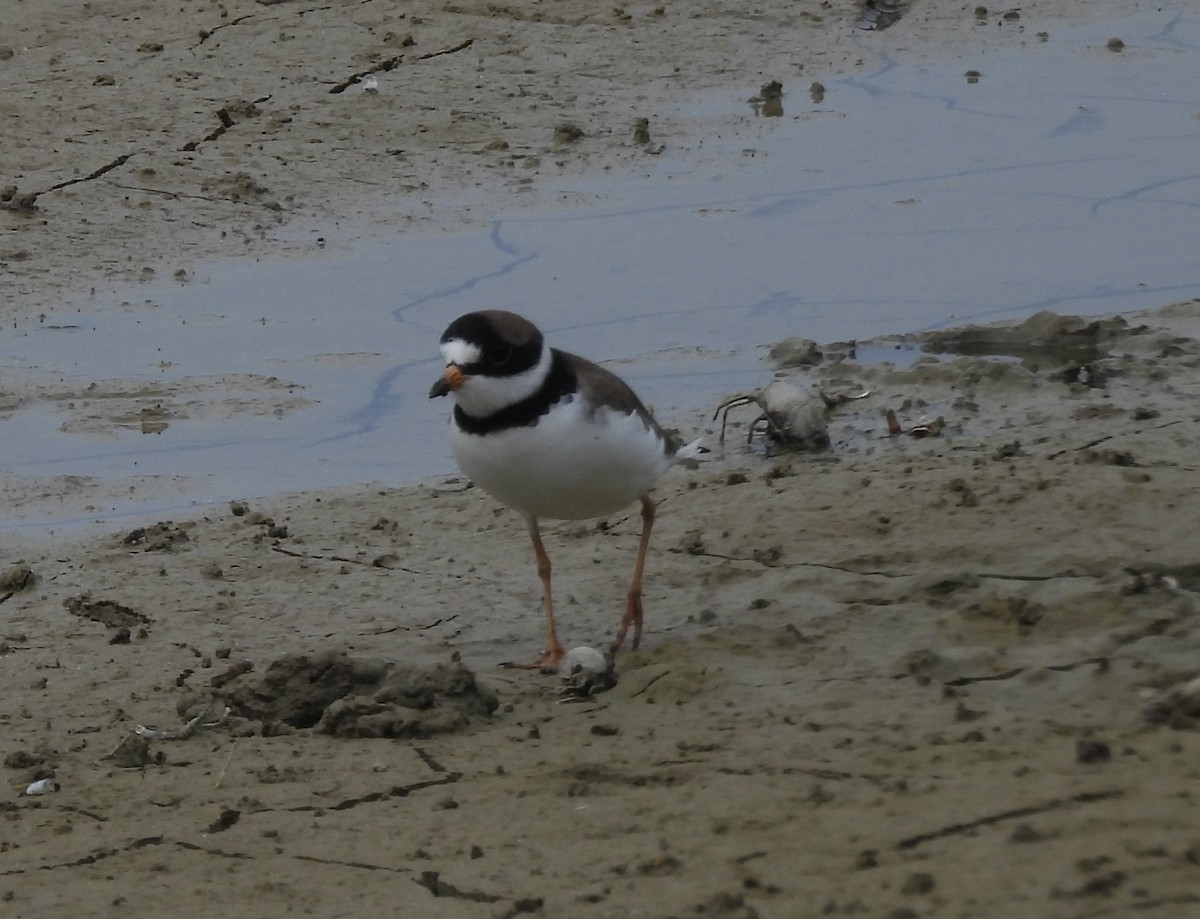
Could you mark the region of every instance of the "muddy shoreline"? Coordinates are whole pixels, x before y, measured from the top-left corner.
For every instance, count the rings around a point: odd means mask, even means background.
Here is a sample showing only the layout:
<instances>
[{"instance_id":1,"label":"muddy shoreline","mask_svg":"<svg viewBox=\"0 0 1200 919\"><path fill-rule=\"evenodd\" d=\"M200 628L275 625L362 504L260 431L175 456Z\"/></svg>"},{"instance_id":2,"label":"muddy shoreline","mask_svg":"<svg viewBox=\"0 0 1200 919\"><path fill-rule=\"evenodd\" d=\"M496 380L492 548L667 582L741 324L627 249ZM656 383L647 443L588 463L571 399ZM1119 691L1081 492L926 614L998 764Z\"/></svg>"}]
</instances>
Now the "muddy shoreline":
<instances>
[{"instance_id":1,"label":"muddy shoreline","mask_svg":"<svg viewBox=\"0 0 1200 919\"><path fill-rule=\"evenodd\" d=\"M723 450L667 477L646 576L644 647L619 656L615 688L566 703L557 677L498 669L540 648L539 587L522 523L454 474L406 488L355 485L297 495L248 496L159 523L0 541L0 666L4 668L0 897L9 916L203 914L217 902L251 903L255 915L510 917L1064 916L1180 915L1196 908L1200 837L1189 815L1198 753L1195 519L1200 302L1099 319L1056 316L875 343L910 350L901 362L859 362L843 342L781 348L775 369L804 391L870 395L829 412L827 452L778 454L745 445L754 407L733 413ZM955 56L963 45L1010 48L1061 22L1112 13L1116 4L1022 6L1016 19L941 2L921 4L885 33L855 32L859 7L773 3L736 14L717 4L612 8L576 3L307 7L297 3L89 4L67 21L49 0L21 3L0 46L7 105L26 128L0 150L5 177L37 206L3 209L7 323L33 322L47 309L119 309L106 292L236 254L286 258L409 226L432 230L475 221L499 195L538 199L539 176L630 168L647 155L686 155L712 125L676 111L687 94L733 83L753 90L779 74L803 87L814 69L849 70L880 60ZM567 645L603 645L617 622L640 523L634 513L546 528ZM5 500L71 499L89 485L49 475L39 482L0 480ZM656 154L632 137L636 117L647 117ZM584 131L564 148L554 132L568 120ZM472 209L440 206L457 189L468 189ZM372 72L374 94L345 80Z\"/></svg>"},{"instance_id":2,"label":"muddy shoreline","mask_svg":"<svg viewBox=\"0 0 1200 919\"><path fill-rule=\"evenodd\" d=\"M1012 331L941 336L938 348L989 346L997 355L928 354L899 369L830 358L792 378L825 389L868 387L871 397L839 407L829 419L830 453L765 456L742 443L753 414L732 418L724 452L665 481L646 587L647 633L642 649L619 655L615 689L565 705L556 677L496 669L498 662L531 654L539 644L538 584L520 521L454 476L409 489L352 489L239 503L190 519L28 554L29 575L7 577L3 604L10 840L2 889L18 916L71 907L75 912L141 914L164 897L196 911L214 894L256 898L262 915L282 915L300 903L332 915L368 915L397 904L427 915L839 915L1096 915L1096 909L1190 909L1198 841L1190 822L1178 818L1195 774L1197 703L1178 689L1195 675L1197 566L1187 533L1195 504L1196 390L1200 385L1200 304L1108 320L1036 317L1021 328L1039 352L1014 362ZM602 645L614 627L638 529L633 513L597 524L555 526L546 533L561 588L560 626L566 643ZM341 682L350 695L291 722L262 701ZM458 668L485 691L482 703L446 694L441 668ZM936 436L887 435L881 409L891 407L906 431L937 413ZM1097 347L1082 379L1068 344L1082 335ZM46 778L60 790L31 797L23 789Z\"/></svg>"}]
</instances>

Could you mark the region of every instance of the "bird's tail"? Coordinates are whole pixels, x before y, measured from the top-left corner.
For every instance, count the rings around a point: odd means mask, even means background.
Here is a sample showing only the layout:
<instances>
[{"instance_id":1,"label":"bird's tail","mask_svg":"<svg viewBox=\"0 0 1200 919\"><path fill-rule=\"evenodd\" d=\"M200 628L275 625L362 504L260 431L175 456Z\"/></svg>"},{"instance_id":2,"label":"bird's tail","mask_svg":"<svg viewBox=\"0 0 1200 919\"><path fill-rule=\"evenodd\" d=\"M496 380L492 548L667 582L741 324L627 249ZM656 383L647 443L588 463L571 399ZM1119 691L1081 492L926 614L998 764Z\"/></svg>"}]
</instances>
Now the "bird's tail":
<instances>
[{"instance_id":1,"label":"bird's tail","mask_svg":"<svg viewBox=\"0 0 1200 919\"><path fill-rule=\"evenodd\" d=\"M711 452L702 443L703 438L697 438L688 444L677 447L674 452L672 458L675 463L699 460L702 455Z\"/></svg>"}]
</instances>

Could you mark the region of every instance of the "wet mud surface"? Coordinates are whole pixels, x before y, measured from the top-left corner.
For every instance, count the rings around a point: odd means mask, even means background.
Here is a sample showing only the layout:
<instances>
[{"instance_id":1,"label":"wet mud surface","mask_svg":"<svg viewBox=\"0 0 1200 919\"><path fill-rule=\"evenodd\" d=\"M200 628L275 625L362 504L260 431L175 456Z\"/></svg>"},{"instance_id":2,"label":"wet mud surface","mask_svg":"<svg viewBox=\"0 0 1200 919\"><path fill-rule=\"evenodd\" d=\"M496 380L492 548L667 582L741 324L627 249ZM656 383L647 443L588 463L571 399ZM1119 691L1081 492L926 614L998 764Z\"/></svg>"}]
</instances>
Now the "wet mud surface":
<instances>
[{"instance_id":1,"label":"wet mud surface","mask_svg":"<svg viewBox=\"0 0 1200 919\"><path fill-rule=\"evenodd\" d=\"M363 486L245 500L91 535L8 533L0 545L0 904L12 917L196 914L237 902L260 916L617 917L1099 917L1188 915L1199 907L1200 836L1191 815L1200 757L1196 549L1200 304L1191 301L1106 320L1040 314L1017 326L962 328L872 342L779 342L770 366L791 391L774 426L821 435L772 439L755 402L730 415L723 449L710 413L673 420L717 447L702 465L667 478L647 569L643 648L617 657L615 686L566 699L559 677L498 669L541 648L540 591L523 524L454 475L405 489ZM560 177L643 167L647 158L699 150L717 122L680 114L697 92L722 89L768 116L827 91L812 75L944 58L968 35L983 49L962 64L969 82L988 83L987 52L1044 40L1039 32L1128 5L1039 3L992 11L941 2L613 7L571 2L491 4L93 3L64 18L59 4L30 0L15 6L0 41L3 108L17 128L0 147L0 260L10 292L2 315L71 339L73 318L128 284L196 283L196 259L309 255L371 235L479 224L498 200L536 200ZM305 407L308 392L271 371L146 383L29 369L0 392L0 422L45 399L73 431L158 433L213 418L272 419ZM546 528L566 644L603 646L619 616L639 531L630 514ZM169 476L102 481L48 469L0 485L5 502L104 506L120 492L172 495ZM1120 67L1140 52L1117 38L1095 52ZM811 399L870 393L832 406Z\"/></svg>"},{"instance_id":2,"label":"wet mud surface","mask_svg":"<svg viewBox=\"0 0 1200 919\"><path fill-rule=\"evenodd\" d=\"M760 435L744 443L751 416L731 417L725 449L667 479L646 578L647 633L640 651L618 655L616 686L565 705L557 676L499 670L498 662L531 654L541 641L537 578L520 521L454 477L409 490L356 490L232 504L195 519L39 550L5 571L3 600L5 847L0 889L15 915L37 915L83 901L148 915L166 900L199 908L212 894L255 899L263 916L300 908L367 916L397 905L425 915L1012 916L1178 915L1195 907L1200 841L1187 814L1197 755L1197 561L1188 538L1194 510L1200 304L1190 302L1104 324L1088 362L1103 385L1067 379L1073 337L1092 319L940 334L902 347L988 340L1020 358L926 353L894 363L860 362L839 344L820 344L821 360L780 372L795 387L872 393L827 412L828 449L792 452ZM635 515L547 529L567 643L602 645L617 618L639 531ZM908 425L923 414L943 418L939 434L888 434L888 408ZM58 791L25 794L39 779L57 783Z\"/></svg>"}]
</instances>

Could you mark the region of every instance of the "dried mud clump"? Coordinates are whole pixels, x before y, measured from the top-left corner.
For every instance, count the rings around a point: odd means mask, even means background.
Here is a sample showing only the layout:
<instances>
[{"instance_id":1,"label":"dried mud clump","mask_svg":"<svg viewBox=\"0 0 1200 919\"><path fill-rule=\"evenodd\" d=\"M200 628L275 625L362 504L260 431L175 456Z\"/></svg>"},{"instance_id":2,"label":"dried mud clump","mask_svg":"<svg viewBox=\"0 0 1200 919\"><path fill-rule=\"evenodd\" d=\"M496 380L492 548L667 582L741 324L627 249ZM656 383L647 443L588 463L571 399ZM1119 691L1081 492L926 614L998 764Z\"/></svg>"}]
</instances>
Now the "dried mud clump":
<instances>
[{"instance_id":1,"label":"dried mud clump","mask_svg":"<svg viewBox=\"0 0 1200 919\"><path fill-rule=\"evenodd\" d=\"M1012 355L1020 357L1043 354L1066 355L1084 355L1093 359L1103 355L1107 347L1123 336L1136 333L1141 330L1131 329L1123 318L1091 319L1042 311L1020 323L1001 326L965 326L950 330L930 332L923 336L925 350L937 353L949 353L969 355Z\"/></svg>"},{"instance_id":2,"label":"dried mud clump","mask_svg":"<svg viewBox=\"0 0 1200 919\"><path fill-rule=\"evenodd\" d=\"M0 573L0 593L13 594L33 587L38 583L38 578L29 565L23 561L17 563Z\"/></svg>"},{"instance_id":3,"label":"dried mud clump","mask_svg":"<svg viewBox=\"0 0 1200 919\"><path fill-rule=\"evenodd\" d=\"M283 725L343 737L423 737L462 730L475 722L486 720L499 705L494 693L477 683L473 672L458 662L421 666L370 659L353 658L343 652L329 651L311 655L287 655L272 662L257 683L238 681L225 692L225 702L238 716L262 722L265 734L287 729Z\"/></svg>"},{"instance_id":4,"label":"dried mud clump","mask_svg":"<svg viewBox=\"0 0 1200 919\"><path fill-rule=\"evenodd\" d=\"M63 600L64 607L73 615L100 623L109 628L126 628L151 622L148 617L118 602L109 600L94 600L87 593Z\"/></svg>"}]
</instances>

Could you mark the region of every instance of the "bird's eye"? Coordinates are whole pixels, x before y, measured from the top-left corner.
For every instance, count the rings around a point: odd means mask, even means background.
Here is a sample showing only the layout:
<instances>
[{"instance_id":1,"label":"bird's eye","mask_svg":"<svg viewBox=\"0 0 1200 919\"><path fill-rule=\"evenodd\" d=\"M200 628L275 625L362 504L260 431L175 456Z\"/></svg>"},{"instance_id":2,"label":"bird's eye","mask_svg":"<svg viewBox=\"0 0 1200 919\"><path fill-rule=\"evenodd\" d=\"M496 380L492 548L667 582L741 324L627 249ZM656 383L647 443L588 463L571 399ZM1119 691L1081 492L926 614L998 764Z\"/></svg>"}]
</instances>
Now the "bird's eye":
<instances>
[{"instance_id":1,"label":"bird's eye","mask_svg":"<svg viewBox=\"0 0 1200 919\"><path fill-rule=\"evenodd\" d=\"M494 367L501 367L509 361L512 355L512 348L508 345L501 345L489 350L486 355L486 359L489 364Z\"/></svg>"}]
</instances>

